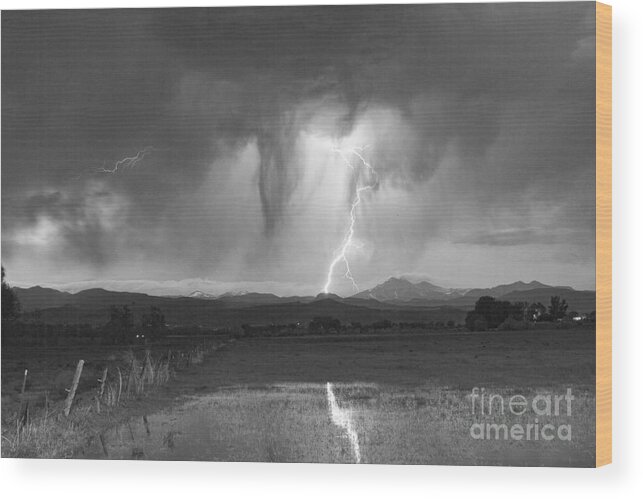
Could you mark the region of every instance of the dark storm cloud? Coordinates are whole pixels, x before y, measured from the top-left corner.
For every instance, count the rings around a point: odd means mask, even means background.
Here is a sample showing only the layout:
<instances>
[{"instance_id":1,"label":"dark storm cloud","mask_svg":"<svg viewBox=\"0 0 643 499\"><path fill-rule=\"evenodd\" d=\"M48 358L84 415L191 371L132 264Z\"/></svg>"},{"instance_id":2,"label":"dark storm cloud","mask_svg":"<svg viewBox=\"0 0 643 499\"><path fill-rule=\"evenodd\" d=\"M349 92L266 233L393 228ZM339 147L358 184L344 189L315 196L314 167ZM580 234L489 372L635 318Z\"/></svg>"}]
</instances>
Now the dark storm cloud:
<instances>
[{"instance_id":1,"label":"dark storm cloud","mask_svg":"<svg viewBox=\"0 0 643 499\"><path fill-rule=\"evenodd\" d=\"M268 230L273 229L297 183L297 169L292 160L296 134L307 125L307 116L296 116L296 106L321 96L331 96L345 106L330 131L339 136L349 132L359 111L378 104L398 108L410 122L417 139L378 148L384 172L402 183L426 180L437 167L448 145L455 142L463 159L477 159L498 134L500 114L506 101L525 99L573 69L568 66L580 38L588 34L588 5L558 4L554 6L524 5L466 5L279 8L220 10L189 9L162 13L153 22L155 35L178 51L185 65L203 76L199 92L212 93L211 99L228 102L220 108L231 112L209 114L214 130L223 135L258 137L261 160L259 188ZM569 90L574 93L592 91L592 79L577 79ZM224 89L221 82L234 82L234 88Z\"/></svg>"},{"instance_id":2,"label":"dark storm cloud","mask_svg":"<svg viewBox=\"0 0 643 499\"><path fill-rule=\"evenodd\" d=\"M532 244L557 244L567 241L572 234L568 232L560 232L544 229L507 229L507 230L475 232L454 242L461 244L465 244L489 246L516 246Z\"/></svg>"},{"instance_id":3,"label":"dark storm cloud","mask_svg":"<svg viewBox=\"0 0 643 499\"><path fill-rule=\"evenodd\" d=\"M59 222L66 249L100 266L117 257L113 244L144 245L145 235L154 245L156 231L165 230L183 237L163 242L182 253L187 230L194 245L210 242L204 207L193 204L191 195L203 183L214 161L247 143L257 144L259 170L255 181L267 235L277 234L293 195L300 185L302 169L295 150L300 132L312 128L336 139L349 135L363 115L384 108L394 115L394 128L377 132L372 149L382 181L403 189L421 189L449 154L466 166L466 179L459 182L455 195L476 206L481 217L492 216L491 207L500 195L520 209L520 202L531 189L551 204L566 204L565 197L592 159L594 115L593 2L528 4L125 10L2 12L2 222L4 234L46 220ZM155 147L137 169L110 177L95 172L148 146ZM104 188L113 196L107 204L117 214L118 232L90 208ZM593 214L567 211L569 220L560 223L586 225ZM193 214L192 227L185 227L186 212ZM498 157L493 147L500 143L503 154ZM12 243L3 241L3 248L10 251Z\"/></svg>"}]
</instances>

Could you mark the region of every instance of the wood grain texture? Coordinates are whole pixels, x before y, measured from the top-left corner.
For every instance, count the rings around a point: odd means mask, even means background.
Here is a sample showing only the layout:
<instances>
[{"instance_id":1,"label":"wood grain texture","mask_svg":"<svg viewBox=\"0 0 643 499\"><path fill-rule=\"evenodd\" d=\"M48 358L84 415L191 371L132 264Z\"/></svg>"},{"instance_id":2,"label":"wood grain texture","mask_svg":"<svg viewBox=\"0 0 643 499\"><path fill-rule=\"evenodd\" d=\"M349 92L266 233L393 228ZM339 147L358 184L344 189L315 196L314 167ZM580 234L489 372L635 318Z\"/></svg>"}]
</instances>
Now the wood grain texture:
<instances>
[{"instance_id":1,"label":"wood grain texture","mask_svg":"<svg viewBox=\"0 0 643 499\"><path fill-rule=\"evenodd\" d=\"M611 198L612 182L612 152L611 148L612 120L611 96L612 92L611 69L612 39L611 6L596 2L596 204L596 309L597 313L596 348L596 466L601 466L612 462L612 347L611 343L612 331L612 277L611 273L612 261L612 232L611 228L612 208Z\"/></svg>"}]
</instances>

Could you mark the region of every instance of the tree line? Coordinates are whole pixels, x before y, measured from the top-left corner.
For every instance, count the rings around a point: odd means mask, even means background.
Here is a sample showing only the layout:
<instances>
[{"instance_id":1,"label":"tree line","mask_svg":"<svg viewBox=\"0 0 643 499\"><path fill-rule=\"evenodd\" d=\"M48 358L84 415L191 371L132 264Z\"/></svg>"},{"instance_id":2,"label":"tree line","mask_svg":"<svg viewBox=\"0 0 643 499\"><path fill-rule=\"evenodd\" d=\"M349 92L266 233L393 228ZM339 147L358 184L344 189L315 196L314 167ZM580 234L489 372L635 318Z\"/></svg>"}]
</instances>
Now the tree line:
<instances>
[{"instance_id":1,"label":"tree line","mask_svg":"<svg viewBox=\"0 0 643 499\"><path fill-rule=\"evenodd\" d=\"M1 284L2 297L1 308L3 328L7 333L13 332L13 336L31 336L36 340L45 342L54 338L48 338L49 336L80 337L100 337L105 342L119 344L138 342L145 343L159 339L165 334L167 328L163 312L157 307L151 306L148 312L142 315L138 323L134 320L134 315L128 305L110 307L108 321L103 326L93 327L87 324L79 325L56 325L40 323L38 313L34 313L35 322L29 322L19 321L21 314L21 307L18 298L13 290L6 281L6 272L2 265Z\"/></svg>"},{"instance_id":2,"label":"tree line","mask_svg":"<svg viewBox=\"0 0 643 499\"><path fill-rule=\"evenodd\" d=\"M1 313L2 321L9 321L17 319L20 313L21 307L18 298L5 279L5 271L4 266L1 266Z\"/></svg>"},{"instance_id":3,"label":"tree line","mask_svg":"<svg viewBox=\"0 0 643 499\"><path fill-rule=\"evenodd\" d=\"M565 299L558 296L550 296L550 305L546 306L539 302L534 303L501 301L490 296L482 296L476 303L474 309L467 314L465 321L467 328L473 331L477 331L497 328L512 321L521 323L525 325L535 322L549 322L558 321L568 318L581 317L576 311L568 312L568 305ZM595 316L593 312L587 319L591 321Z\"/></svg>"}]
</instances>

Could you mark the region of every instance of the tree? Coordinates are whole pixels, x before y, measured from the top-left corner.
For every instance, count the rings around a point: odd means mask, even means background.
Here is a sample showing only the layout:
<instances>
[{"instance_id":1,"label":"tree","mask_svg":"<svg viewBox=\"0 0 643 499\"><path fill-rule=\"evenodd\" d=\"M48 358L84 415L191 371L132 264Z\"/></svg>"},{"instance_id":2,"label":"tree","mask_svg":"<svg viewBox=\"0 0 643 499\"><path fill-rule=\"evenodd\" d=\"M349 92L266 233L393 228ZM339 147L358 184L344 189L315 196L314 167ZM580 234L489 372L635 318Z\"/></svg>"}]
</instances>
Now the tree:
<instances>
[{"instance_id":1,"label":"tree","mask_svg":"<svg viewBox=\"0 0 643 499\"><path fill-rule=\"evenodd\" d=\"M479 298L475 305L474 310L468 314L465 323L470 330L483 330L487 328L496 328L508 318L512 318L515 321L524 321L527 313L527 303L521 302L511 303L507 301L501 301L489 296L484 296Z\"/></svg>"},{"instance_id":2,"label":"tree","mask_svg":"<svg viewBox=\"0 0 643 499\"><path fill-rule=\"evenodd\" d=\"M512 318L518 321L524 321L529 320L529 310L530 304L527 302L513 302L513 309Z\"/></svg>"},{"instance_id":3,"label":"tree","mask_svg":"<svg viewBox=\"0 0 643 499\"><path fill-rule=\"evenodd\" d=\"M107 327L111 335L115 342L125 343L131 337L134 325L133 316L129 306L125 305L121 307L115 306L110 306L110 318Z\"/></svg>"},{"instance_id":4,"label":"tree","mask_svg":"<svg viewBox=\"0 0 643 499\"><path fill-rule=\"evenodd\" d=\"M536 303L531 303L528 307L526 313L526 319L532 321L538 321L542 319L546 314L546 307L542 303L538 302Z\"/></svg>"},{"instance_id":5,"label":"tree","mask_svg":"<svg viewBox=\"0 0 643 499\"><path fill-rule=\"evenodd\" d=\"M565 299L563 299L559 296L550 296L550 304L548 308L548 313L552 320L556 320L564 318L568 309L568 305Z\"/></svg>"},{"instance_id":6,"label":"tree","mask_svg":"<svg viewBox=\"0 0 643 499\"><path fill-rule=\"evenodd\" d=\"M514 310L510 302L496 300L496 299L490 296L484 296L479 298L475 305L474 312L475 312L485 318L488 327L495 328L499 326Z\"/></svg>"},{"instance_id":7,"label":"tree","mask_svg":"<svg viewBox=\"0 0 643 499\"><path fill-rule=\"evenodd\" d=\"M485 331L488 326L486 318L482 315L474 311L470 311L467 315L465 319L465 324L468 329L472 331Z\"/></svg>"},{"instance_id":8,"label":"tree","mask_svg":"<svg viewBox=\"0 0 643 499\"><path fill-rule=\"evenodd\" d=\"M150 313L142 316L141 324L145 335L151 339L156 339L161 336L165 328L165 318L160 308L151 305L150 309Z\"/></svg>"},{"instance_id":9,"label":"tree","mask_svg":"<svg viewBox=\"0 0 643 499\"><path fill-rule=\"evenodd\" d=\"M1 266L1 315L3 320L14 320L20 315L20 303L15 293L5 281L5 270L3 266Z\"/></svg>"}]
</instances>

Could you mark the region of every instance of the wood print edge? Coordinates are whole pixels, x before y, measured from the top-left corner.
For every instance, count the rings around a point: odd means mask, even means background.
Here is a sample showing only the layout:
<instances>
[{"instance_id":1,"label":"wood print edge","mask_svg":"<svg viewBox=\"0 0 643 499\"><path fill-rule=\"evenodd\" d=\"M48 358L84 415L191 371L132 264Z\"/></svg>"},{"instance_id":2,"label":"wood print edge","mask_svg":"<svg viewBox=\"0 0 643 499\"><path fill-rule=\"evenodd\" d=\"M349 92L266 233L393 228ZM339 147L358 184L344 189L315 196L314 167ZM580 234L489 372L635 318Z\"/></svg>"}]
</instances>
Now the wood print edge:
<instances>
[{"instance_id":1,"label":"wood print edge","mask_svg":"<svg viewBox=\"0 0 643 499\"><path fill-rule=\"evenodd\" d=\"M612 126L612 29L611 6L596 2L596 9L596 467L612 463L612 285L611 267L612 263L612 201L611 197L612 183L612 146L611 142Z\"/></svg>"}]
</instances>

